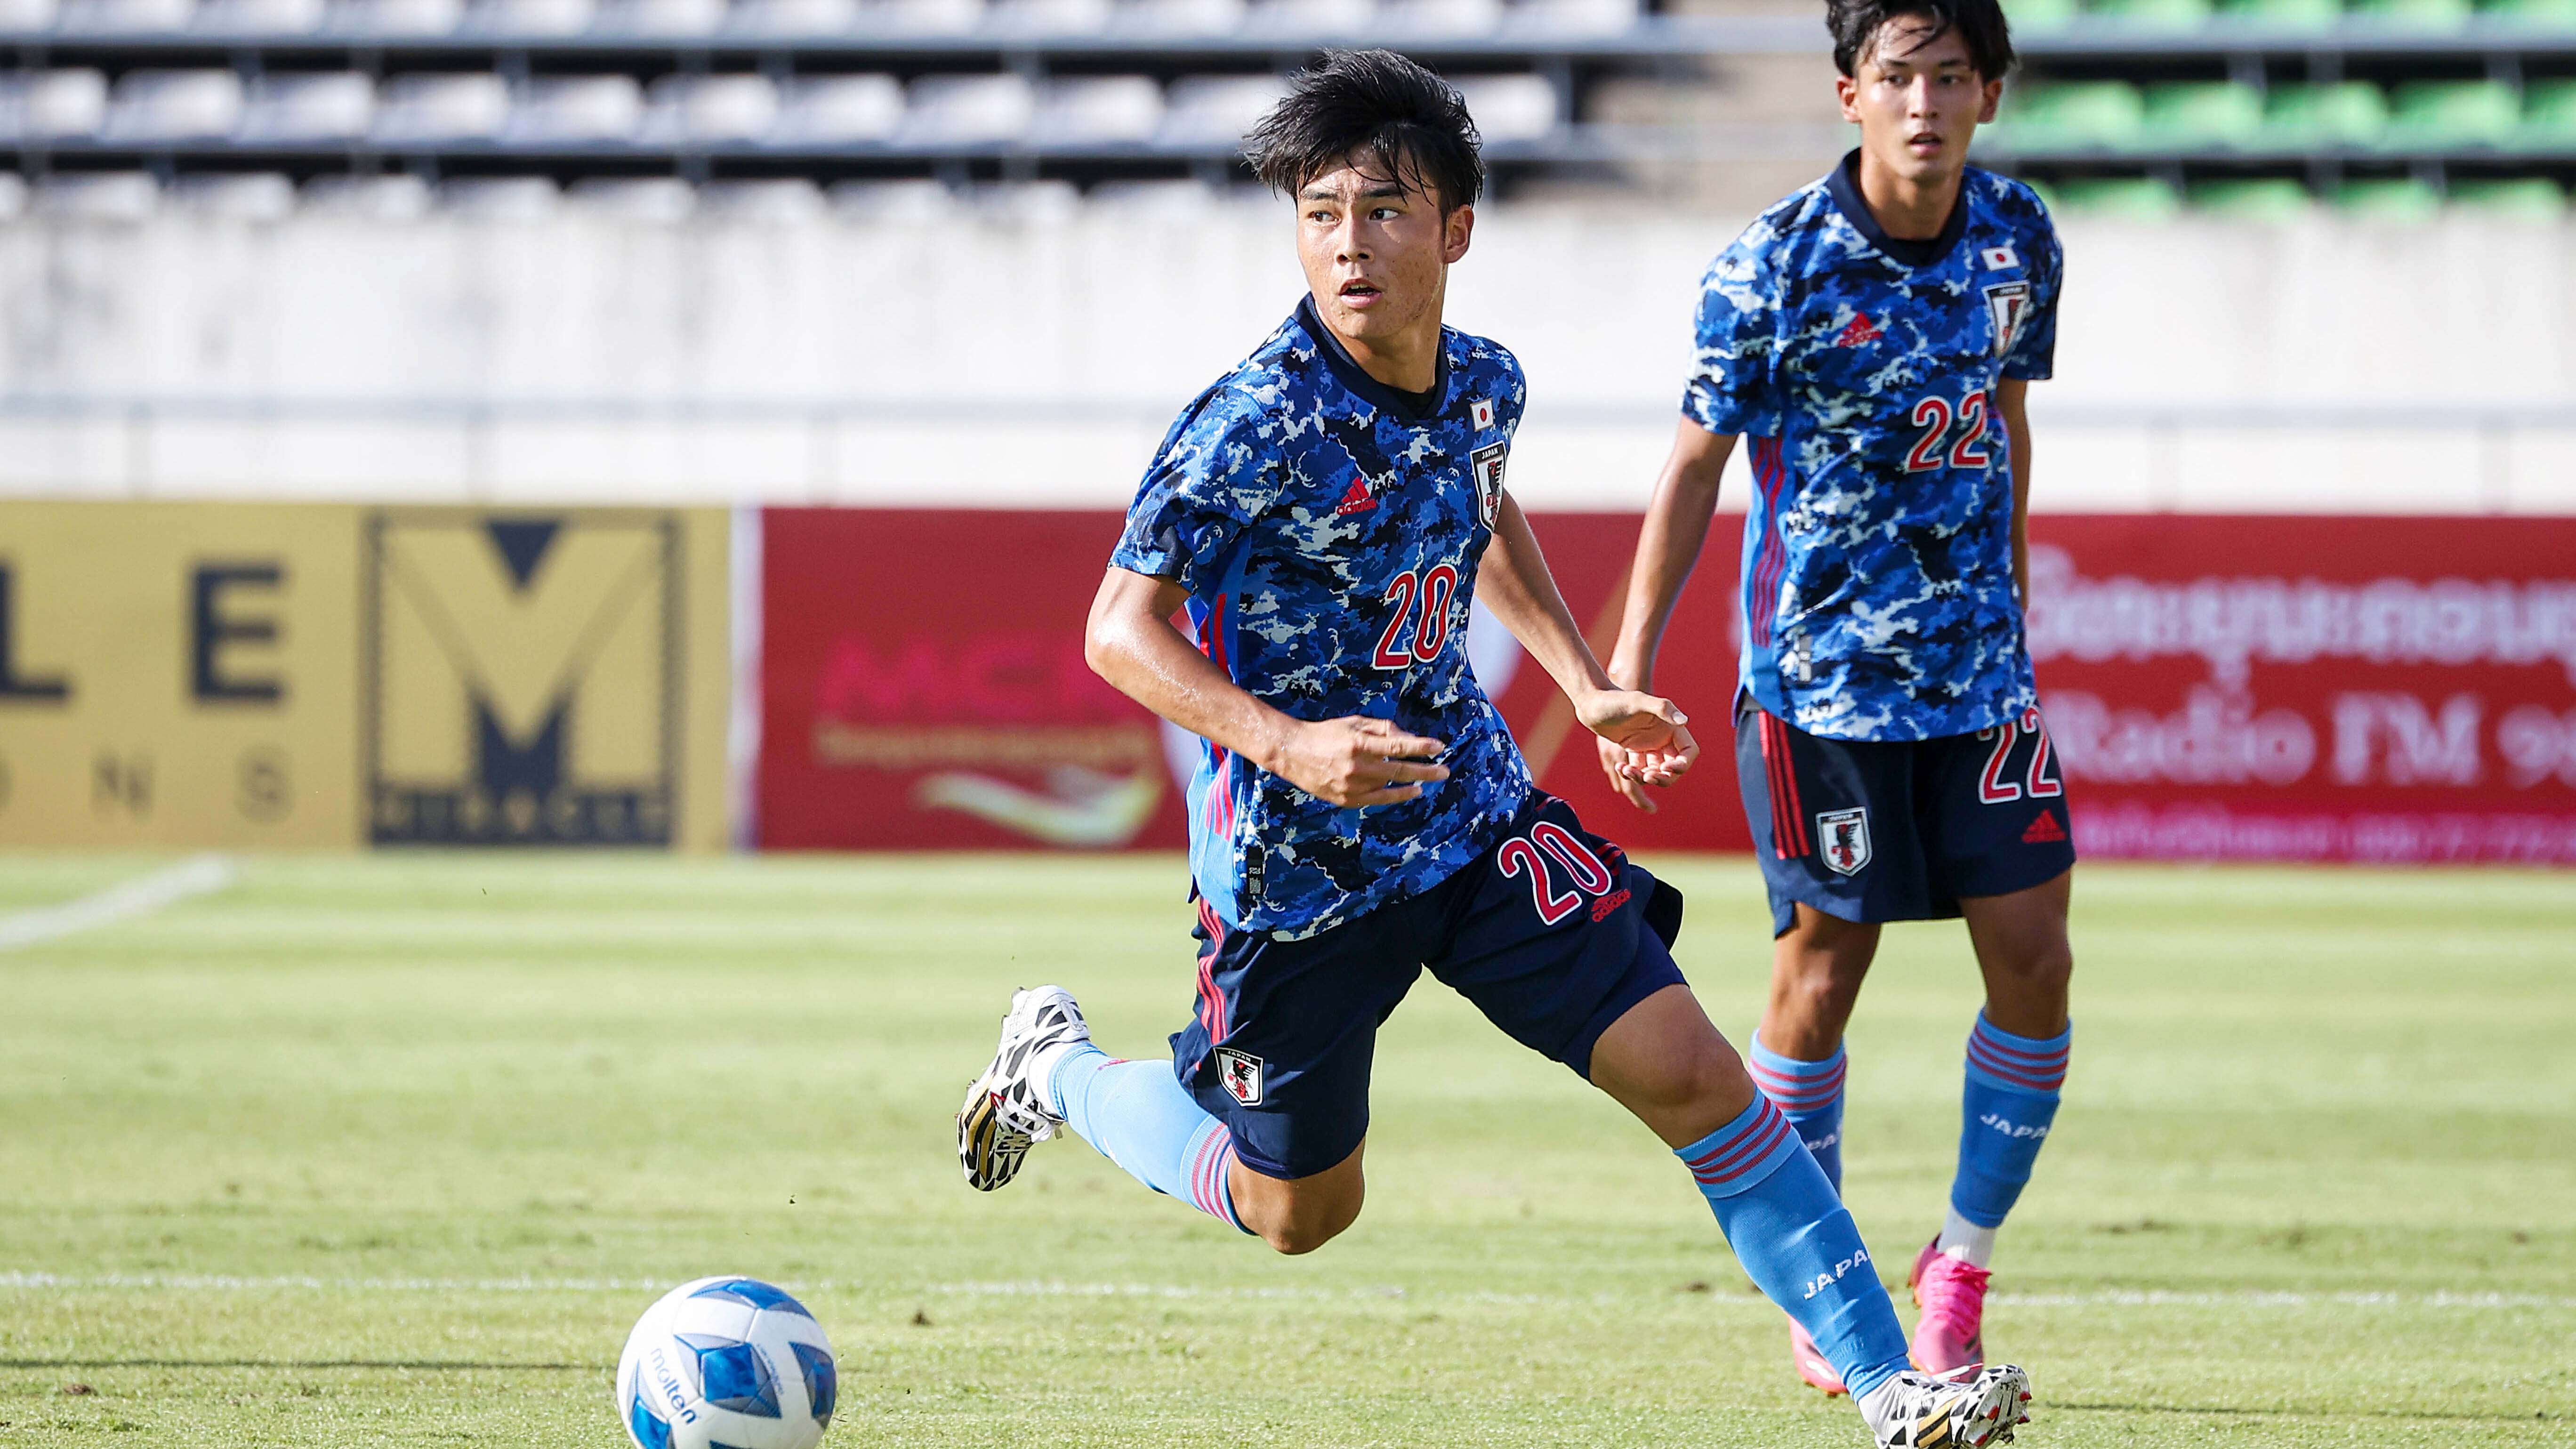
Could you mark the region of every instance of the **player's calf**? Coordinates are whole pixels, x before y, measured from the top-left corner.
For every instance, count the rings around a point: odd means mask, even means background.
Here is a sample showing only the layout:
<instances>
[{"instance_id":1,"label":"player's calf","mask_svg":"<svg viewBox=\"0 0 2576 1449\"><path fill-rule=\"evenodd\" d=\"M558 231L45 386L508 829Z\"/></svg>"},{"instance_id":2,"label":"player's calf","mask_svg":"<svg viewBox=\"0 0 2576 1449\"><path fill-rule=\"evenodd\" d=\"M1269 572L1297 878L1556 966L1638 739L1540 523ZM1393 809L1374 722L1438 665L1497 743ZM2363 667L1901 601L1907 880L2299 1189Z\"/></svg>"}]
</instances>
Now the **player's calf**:
<instances>
[{"instance_id":1,"label":"player's calf","mask_svg":"<svg viewBox=\"0 0 2576 1449\"><path fill-rule=\"evenodd\" d=\"M1179 1087L1169 1061L1111 1059L1092 1043L1078 1006L1062 988L1048 985L1015 994L993 1061L971 1086L957 1119L960 1161L971 1185L988 1192L1014 1178L1029 1147L1067 1126L1142 1183L1242 1230L1230 1190L1237 1159L1231 1132Z\"/></svg>"}]
</instances>

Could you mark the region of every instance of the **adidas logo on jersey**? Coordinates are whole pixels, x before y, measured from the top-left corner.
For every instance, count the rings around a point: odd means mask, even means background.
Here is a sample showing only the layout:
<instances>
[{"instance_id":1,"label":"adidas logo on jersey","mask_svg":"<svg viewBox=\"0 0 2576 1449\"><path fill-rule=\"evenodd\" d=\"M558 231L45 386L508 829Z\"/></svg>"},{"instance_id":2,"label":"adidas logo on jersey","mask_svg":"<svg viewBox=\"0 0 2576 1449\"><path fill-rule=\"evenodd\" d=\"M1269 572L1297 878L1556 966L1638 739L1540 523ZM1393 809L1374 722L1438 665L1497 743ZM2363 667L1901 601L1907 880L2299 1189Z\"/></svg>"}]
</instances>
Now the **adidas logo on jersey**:
<instances>
[{"instance_id":1,"label":"adidas logo on jersey","mask_svg":"<svg viewBox=\"0 0 2576 1449\"><path fill-rule=\"evenodd\" d=\"M1864 313L1856 313L1851 321L1836 337L1832 345L1836 347L1855 347L1880 340L1883 334Z\"/></svg>"},{"instance_id":2,"label":"adidas logo on jersey","mask_svg":"<svg viewBox=\"0 0 2576 1449\"><path fill-rule=\"evenodd\" d=\"M2064 842L2067 838L2066 832L2059 822L2055 810L2042 810L2020 837L2024 843L2036 844Z\"/></svg>"},{"instance_id":3,"label":"adidas logo on jersey","mask_svg":"<svg viewBox=\"0 0 2576 1449\"><path fill-rule=\"evenodd\" d=\"M1349 515L1373 510L1377 505L1364 479L1355 477L1335 510L1335 516Z\"/></svg>"}]
</instances>

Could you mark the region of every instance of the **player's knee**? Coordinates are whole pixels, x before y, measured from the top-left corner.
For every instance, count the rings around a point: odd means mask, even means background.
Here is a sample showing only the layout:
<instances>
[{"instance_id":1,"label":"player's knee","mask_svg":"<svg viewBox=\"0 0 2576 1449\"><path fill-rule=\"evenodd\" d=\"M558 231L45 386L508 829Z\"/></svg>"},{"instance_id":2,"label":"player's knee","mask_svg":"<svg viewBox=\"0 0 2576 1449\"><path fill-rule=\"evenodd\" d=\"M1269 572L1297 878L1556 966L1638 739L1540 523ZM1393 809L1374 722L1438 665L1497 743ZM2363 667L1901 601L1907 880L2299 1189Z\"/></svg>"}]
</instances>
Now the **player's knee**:
<instances>
[{"instance_id":1,"label":"player's knee","mask_svg":"<svg viewBox=\"0 0 2576 1449\"><path fill-rule=\"evenodd\" d=\"M1739 1111L1751 1100L1753 1089L1738 1059L1722 1049L1680 1053L1656 1063L1652 1069L1638 1074L1632 1092L1639 1099L1629 1105L1647 1114L1650 1120L1708 1122L1712 1129Z\"/></svg>"},{"instance_id":2,"label":"player's knee","mask_svg":"<svg viewBox=\"0 0 2576 1449\"><path fill-rule=\"evenodd\" d=\"M1313 1252L1350 1227L1359 1215L1362 1200L1355 1194L1308 1206L1302 1204L1258 1230L1267 1245L1282 1255L1295 1256Z\"/></svg>"},{"instance_id":3,"label":"player's knee","mask_svg":"<svg viewBox=\"0 0 2576 1449\"><path fill-rule=\"evenodd\" d=\"M1821 956L1802 962L1774 985L1775 1000L1800 1020L1826 1028L1838 1037L1841 1025L1847 1021L1855 1007L1866 971L1849 969L1831 957Z\"/></svg>"},{"instance_id":4,"label":"player's knee","mask_svg":"<svg viewBox=\"0 0 2576 1449\"><path fill-rule=\"evenodd\" d=\"M2063 993L2071 979L2073 964L2071 948L2064 939L2038 944L2015 952L2001 964L2012 985L2022 991L2046 993Z\"/></svg>"}]
</instances>

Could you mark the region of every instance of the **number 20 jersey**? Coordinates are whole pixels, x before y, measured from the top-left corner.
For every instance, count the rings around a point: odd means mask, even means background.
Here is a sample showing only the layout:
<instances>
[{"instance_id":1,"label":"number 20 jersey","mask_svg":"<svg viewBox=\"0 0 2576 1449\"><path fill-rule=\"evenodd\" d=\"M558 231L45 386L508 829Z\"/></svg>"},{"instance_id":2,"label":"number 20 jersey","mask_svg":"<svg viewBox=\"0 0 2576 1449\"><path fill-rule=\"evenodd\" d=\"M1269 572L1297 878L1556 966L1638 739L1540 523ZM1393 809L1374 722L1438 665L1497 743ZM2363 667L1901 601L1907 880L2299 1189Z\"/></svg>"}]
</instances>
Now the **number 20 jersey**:
<instances>
[{"instance_id":1,"label":"number 20 jersey","mask_svg":"<svg viewBox=\"0 0 2576 1449\"><path fill-rule=\"evenodd\" d=\"M1741 685L1763 709L1816 736L1860 740L1916 740L1972 733L2019 717L2037 698L2012 571L2009 443L1992 401L1999 381L2050 376L2062 253L2046 210L2027 186L1971 167L1943 233L1927 241L1890 238L1875 224L1859 195L1856 151L1833 173L1772 206L1714 261L1704 280L1684 411L1710 432L1743 435L1754 485L1743 544Z\"/></svg>"},{"instance_id":2,"label":"number 20 jersey","mask_svg":"<svg viewBox=\"0 0 2576 1449\"><path fill-rule=\"evenodd\" d=\"M1408 801L1359 809L1338 807L1208 742L1188 791L1193 875L1205 903L1227 924L1297 940L1433 887L1480 854L1515 816L1533 786L1517 747L1468 667L1465 636L1479 561L1498 517L1507 449L1524 407L1525 385L1517 360L1489 341L1444 328L1434 389L1416 398L1371 380L1330 338L1308 301L1236 369L1200 396L1170 429L1131 506L1112 566L1181 582L1196 643L1241 689L1302 721L1366 715L1443 742L1449 776Z\"/></svg>"}]
</instances>

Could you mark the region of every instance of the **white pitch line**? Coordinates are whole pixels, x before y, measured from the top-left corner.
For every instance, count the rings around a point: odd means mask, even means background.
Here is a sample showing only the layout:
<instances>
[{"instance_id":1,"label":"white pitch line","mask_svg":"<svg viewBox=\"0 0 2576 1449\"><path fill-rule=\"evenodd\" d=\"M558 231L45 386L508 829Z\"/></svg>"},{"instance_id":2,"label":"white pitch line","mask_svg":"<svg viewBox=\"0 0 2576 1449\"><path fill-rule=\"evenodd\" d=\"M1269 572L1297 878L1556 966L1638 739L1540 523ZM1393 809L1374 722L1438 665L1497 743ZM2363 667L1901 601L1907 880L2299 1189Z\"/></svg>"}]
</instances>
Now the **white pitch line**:
<instances>
[{"instance_id":1,"label":"white pitch line","mask_svg":"<svg viewBox=\"0 0 2576 1449\"><path fill-rule=\"evenodd\" d=\"M1515 1305L1635 1303L1640 1295L1414 1291L1391 1285L1339 1290L1141 1283L983 1282L906 1285L874 1281L782 1281L777 1285L793 1293L863 1292L896 1296L1065 1297L1342 1302L1467 1302ZM356 1293L659 1293L670 1285L659 1280L608 1278L325 1278L309 1276L157 1275L131 1274L76 1275L33 1271L0 1271L0 1289L24 1289L198 1292L305 1291ZM2321 1293L2253 1290L2238 1293L2111 1290L2087 1293L1990 1294L1989 1303L2020 1307L2390 1308L2483 1311L2576 1309L2576 1297L2489 1293L2362 1291ZM1767 1302L1746 1294L1708 1297L1706 1307L1774 1311Z\"/></svg>"},{"instance_id":2,"label":"white pitch line","mask_svg":"<svg viewBox=\"0 0 2576 1449\"><path fill-rule=\"evenodd\" d=\"M63 905L17 912L0 918L0 951L14 950L93 928L147 915L191 897L223 889L237 878L232 864L220 855L201 855L167 869L86 896Z\"/></svg>"}]
</instances>

